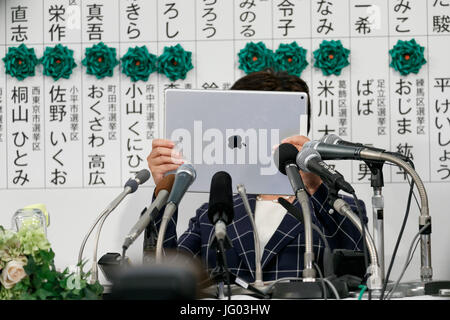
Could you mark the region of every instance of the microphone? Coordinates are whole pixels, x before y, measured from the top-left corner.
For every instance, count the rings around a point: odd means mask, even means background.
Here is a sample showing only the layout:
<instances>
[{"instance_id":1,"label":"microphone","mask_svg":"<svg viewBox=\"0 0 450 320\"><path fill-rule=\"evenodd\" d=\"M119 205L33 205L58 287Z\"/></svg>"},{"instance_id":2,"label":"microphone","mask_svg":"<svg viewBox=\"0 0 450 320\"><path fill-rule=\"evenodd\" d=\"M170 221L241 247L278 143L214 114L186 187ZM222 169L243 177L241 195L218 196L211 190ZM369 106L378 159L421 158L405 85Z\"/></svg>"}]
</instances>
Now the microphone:
<instances>
[{"instance_id":1,"label":"microphone","mask_svg":"<svg viewBox=\"0 0 450 320\"><path fill-rule=\"evenodd\" d=\"M108 216L123 200L128 194L133 193L137 190L138 186L146 182L150 177L150 173L147 169L143 169L138 172L134 178L130 178L126 183L122 192L104 209L95 221L84 238L80 248L78 259L78 271L81 272L81 268L83 252L87 241L89 237L96 225L100 222L95 241L96 241L93 260L91 282L95 283L94 282L98 280L97 267L97 252L99 237L100 232L104 222Z\"/></svg>"},{"instance_id":2,"label":"microphone","mask_svg":"<svg viewBox=\"0 0 450 320\"><path fill-rule=\"evenodd\" d=\"M345 181L344 177L338 172L333 169L323 161L319 152L314 149L307 146L302 148L302 151L299 152L296 159L297 164L301 170L308 172L314 173L320 176L325 183L330 187L337 188L351 194L355 192L353 188L349 183Z\"/></svg>"},{"instance_id":3,"label":"microphone","mask_svg":"<svg viewBox=\"0 0 450 320\"><path fill-rule=\"evenodd\" d=\"M325 144L317 141L305 143L303 149L315 150L319 152L323 159L347 159L375 161L383 162L386 161L393 163L404 169L410 175L417 187L420 199L420 210L419 227L423 226L431 222L431 218L429 212L428 198L425 186L420 177L414 169L411 159L400 154L391 152L374 150L368 147L341 145L337 145L338 139L330 137L326 141L335 143L333 145ZM421 263L420 276L423 281L431 281L432 277L430 234L421 234ZM342 143L350 144L348 141Z\"/></svg>"},{"instance_id":4,"label":"microphone","mask_svg":"<svg viewBox=\"0 0 450 320\"><path fill-rule=\"evenodd\" d=\"M385 150L386 149L381 149L365 145L361 143L356 143L348 141L341 139L338 135L334 134L330 134L328 135L324 135L319 141L327 144L338 145L353 147L360 147L370 149L370 150L384 152Z\"/></svg>"},{"instance_id":5,"label":"microphone","mask_svg":"<svg viewBox=\"0 0 450 320\"><path fill-rule=\"evenodd\" d=\"M215 237L210 246L216 246L216 250L217 260L216 267L211 273L212 278L218 282L218 294L221 299L224 295L224 283L223 275L225 274L228 285L228 299L231 300L231 291L230 274L225 253L227 248L231 247L231 242L227 236L226 227L234 219L234 209L232 191L232 178L226 171L219 171L212 176L208 209L208 217L210 221L214 226L215 230Z\"/></svg>"},{"instance_id":6,"label":"microphone","mask_svg":"<svg viewBox=\"0 0 450 320\"><path fill-rule=\"evenodd\" d=\"M191 184L195 181L196 177L196 172L193 166L189 164L183 164L177 169L173 186L168 199L168 204L173 204L176 206L178 206L182 198Z\"/></svg>"},{"instance_id":7,"label":"microphone","mask_svg":"<svg viewBox=\"0 0 450 320\"><path fill-rule=\"evenodd\" d=\"M155 189L155 199L138 221L133 227L130 231L126 237L122 246L124 250L127 250L129 247L139 236L145 229L154 219L157 214L166 203L173 186L175 177L174 173L164 177L157 185Z\"/></svg>"},{"instance_id":8,"label":"microphone","mask_svg":"<svg viewBox=\"0 0 450 320\"><path fill-rule=\"evenodd\" d=\"M230 224L234 217L234 209L232 191L232 178L226 171L221 171L214 174L211 181L210 193L208 211L208 217L210 221L215 227L215 235L218 241L224 241L226 236L226 225Z\"/></svg>"},{"instance_id":9,"label":"microphone","mask_svg":"<svg viewBox=\"0 0 450 320\"><path fill-rule=\"evenodd\" d=\"M134 179L131 179L131 178L127 181L125 185L125 189L130 188L130 192L128 193L134 193L137 189L139 185L143 184L150 178L150 174L149 170L145 169L143 169L138 172L137 173Z\"/></svg>"},{"instance_id":10,"label":"microphone","mask_svg":"<svg viewBox=\"0 0 450 320\"><path fill-rule=\"evenodd\" d=\"M406 162L410 162L412 160L398 152L392 152L382 149L369 146L359 143L355 143L343 140L338 135L333 134L323 136L319 141L312 141L305 143L303 147L311 147L317 150L320 154L323 160L343 160L348 159L352 160L375 161L383 161L382 157L378 157L378 159L373 159L373 157L367 155L366 152L371 151L380 154L386 154L394 156Z\"/></svg>"},{"instance_id":11,"label":"microphone","mask_svg":"<svg viewBox=\"0 0 450 320\"><path fill-rule=\"evenodd\" d=\"M316 274L314 267L314 259L313 244L312 231L311 210L309 198L308 194L305 189L296 161L296 157L298 156L298 150L294 145L287 143L282 143L276 150L274 154L274 159L279 171L283 174L287 175L293 189L294 193L298 200L302 208L305 233L304 269L302 274L305 282L314 281Z\"/></svg>"},{"instance_id":12,"label":"microphone","mask_svg":"<svg viewBox=\"0 0 450 320\"><path fill-rule=\"evenodd\" d=\"M305 189L303 182L299 173L299 169L296 163L296 157L299 151L294 145L287 143L283 143L275 150L274 157L275 163L277 167L282 174L287 175L292 187L295 194L296 194L298 190Z\"/></svg>"},{"instance_id":13,"label":"microphone","mask_svg":"<svg viewBox=\"0 0 450 320\"><path fill-rule=\"evenodd\" d=\"M180 202L190 185L195 181L196 177L196 172L193 166L189 164L184 164L177 168L172 189L168 198L164 213L163 215L157 242L156 255L156 262L158 263L162 262L162 253L163 243L167 225L174 213L178 207Z\"/></svg>"}]
</instances>

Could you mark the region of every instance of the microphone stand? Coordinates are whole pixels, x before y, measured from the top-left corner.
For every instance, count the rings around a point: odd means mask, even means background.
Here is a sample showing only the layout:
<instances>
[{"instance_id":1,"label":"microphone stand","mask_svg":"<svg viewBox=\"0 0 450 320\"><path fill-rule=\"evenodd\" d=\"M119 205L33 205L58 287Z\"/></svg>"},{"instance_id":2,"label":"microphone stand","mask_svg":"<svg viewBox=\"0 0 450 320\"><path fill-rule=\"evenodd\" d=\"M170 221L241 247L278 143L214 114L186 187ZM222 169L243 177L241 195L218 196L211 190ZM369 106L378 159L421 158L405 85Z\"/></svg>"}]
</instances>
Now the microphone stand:
<instances>
[{"instance_id":1,"label":"microphone stand","mask_svg":"<svg viewBox=\"0 0 450 320\"><path fill-rule=\"evenodd\" d=\"M156 251L158 235L154 222L151 222L145 231L144 237L143 254L143 263L146 264L150 264L154 262L155 260Z\"/></svg>"},{"instance_id":2,"label":"microphone stand","mask_svg":"<svg viewBox=\"0 0 450 320\"><path fill-rule=\"evenodd\" d=\"M371 274L370 275L367 280L367 286L368 290L374 290L376 294L380 294L383 286L383 282L381 276L381 270L379 265L377 251L373 240L368 231L369 230L365 230L365 241L369 252L370 264L367 270L367 274ZM329 192L328 199L330 206L334 208L338 213L348 218L358 229L362 233L364 226L362 222L359 218L352 210L348 203L342 199L338 197L338 189L333 186L329 187Z\"/></svg>"},{"instance_id":3,"label":"microphone stand","mask_svg":"<svg viewBox=\"0 0 450 320\"><path fill-rule=\"evenodd\" d=\"M103 224L104 220L123 200L132 190L129 186L126 186L124 190L112 201L108 207L104 209L95 221L84 238L81 245L79 252L78 260L77 273L80 274L82 270L82 258L84 249L88 239L97 224L103 219L101 225ZM93 260L91 281L95 282L98 278L98 273L96 257L96 251L95 254L95 260ZM96 240L97 245L98 243L98 236ZM100 226L98 233L100 232L101 228Z\"/></svg>"},{"instance_id":4,"label":"microphone stand","mask_svg":"<svg viewBox=\"0 0 450 320\"><path fill-rule=\"evenodd\" d=\"M310 206L309 196L305 189L302 179L298 171L299 170L297 165L293 163L290 164L286 165L286 172L290 171L294 173L292 174L288 175L291 185L294 189L295 195L302 209L304 226L305 242L304 265L303 273L302 274L303 282L315 282L316 272L314 268L314 258L313 245L311 209Z\"/></svg>"},{"instance_id":5,"label":"microphone stand","mask_svg":"<svg viewBox=\"0 0 450 320\"><path fill-rule=\"evenodd\" d=\"M379 263L381 271L381 276L383 282L385 278L385 265L384 242L384 197L382 193L382 189L384 186L384 178L382 169L385 161L370 161L365 161L371 172L371 186L373 190L372 201L373 223L373 231L374 241L376 245Z\"/></svg>"},{"instance_id":6,"label":"microphone stand","mask_svg":"<svg viewBox=\"0 0 450 320\"><path fill-rule=\"evenodd\" d=\"M313 238L312 233L313 227L311 210L309 196L305 189L305 187L298 171L299 170L297 165L293 163L286 165L285 169L287 174L290 171L293 173L287 175L294 190L297 199L302 209L305 241L304 266L301 282L280 283L276 283L274 287L277 293L277 298L302 299L321 299L325 293L322 286L316 281L316 272L314 265Z\"/></svg>"},{"instance_id":7,"label":"microphone stand","mask_svg":"<svg viewBox=\"0 0 450 320\"><path fill-rule=\"evenodd\" d=\"M381 152L370 150L361 150L360 155L365 159L380 161L386 161L391 162L401 167L410 175L414 182L419 193L421 204L419 222L419 228L421 228L429 223L430 226L423 231L420 236L421 246L421 258L420 281L412 282L406 285L410 288L408 288L407 296L423 295L425 292L425 285L433 282L432 280L433 272L431 263L431 217L429 213L428 196L424 185L420 177L410 164L407 163L394 154L390 154L385 152Z\"/></svg>"},{"instance_id":8,"label":"microphone stand","mask_svg":"<svg viewBox=\"0 0 450 320\"><path fill-rule=\"evenodd\" d=\"M259 287L263 287L264 285L262 278L261 255L261 250L259 237L258 232L251 209L246 192L244 184L238 184L237 189L244 203L244 207L251 222L254 232L255 254L255 286Z\"/></svg>"},{"instance_id":9,"label":"microphone stand","mask_svg":"<svg viewBox=\"0 0 450 320\"><path fill-rule=\"evenodd\" d=\"M177 205L173 202L169 202L166 206L161 222L160 229L157 240L156 253L156 263L162 263L163 255L163 247L164 239L167 227L170 220L177 209Z\"/></svg>"},{"instance_id":10,"label":"microphone stand","mask_svg":"<svg viewBox=\"0 0 450 320\"><path fill-rule=\"evenodd\" d=\"M229 274L226 265L225 261L226 257L226 251L233 246L227 234L221 244L215 235L210 245L211 249L215 250L216 254L216 259L217 263L215 268L211 272L210 277L213 281L217 283L218 295L218 299L225 299L224 288L225 280L229 280ZM231 295L231 292L228 293Z\"/></svg>"}]
</instances>

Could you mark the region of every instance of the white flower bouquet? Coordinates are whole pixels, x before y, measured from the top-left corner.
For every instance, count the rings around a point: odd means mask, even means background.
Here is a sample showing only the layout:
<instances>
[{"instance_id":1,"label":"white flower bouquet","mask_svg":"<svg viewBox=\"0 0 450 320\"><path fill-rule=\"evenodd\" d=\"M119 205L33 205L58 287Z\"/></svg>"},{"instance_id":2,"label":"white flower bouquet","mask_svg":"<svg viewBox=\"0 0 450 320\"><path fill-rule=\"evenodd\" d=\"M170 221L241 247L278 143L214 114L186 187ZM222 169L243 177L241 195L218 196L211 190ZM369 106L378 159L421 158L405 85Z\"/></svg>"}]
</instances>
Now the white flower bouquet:
<instances>
[{"instance_id":1,"label":"white flower bouquet","mask_svg":"<svg viewBox=\"0 0 450 320\"><path fill-rule=\"evenodd\" d=\"M50 299L54 300L67 299L97 299L101 298L103 292L103 288L98 282L94 284L89 284L87 280L89 274L76 275L73 273L69 273L67 268L62 272L57 271L54 264L54 253L46 237L44 230L35 224L24 225L16 232L0 227L0 300L24 299L39 300Z\"/></svg>"}]
</instances>

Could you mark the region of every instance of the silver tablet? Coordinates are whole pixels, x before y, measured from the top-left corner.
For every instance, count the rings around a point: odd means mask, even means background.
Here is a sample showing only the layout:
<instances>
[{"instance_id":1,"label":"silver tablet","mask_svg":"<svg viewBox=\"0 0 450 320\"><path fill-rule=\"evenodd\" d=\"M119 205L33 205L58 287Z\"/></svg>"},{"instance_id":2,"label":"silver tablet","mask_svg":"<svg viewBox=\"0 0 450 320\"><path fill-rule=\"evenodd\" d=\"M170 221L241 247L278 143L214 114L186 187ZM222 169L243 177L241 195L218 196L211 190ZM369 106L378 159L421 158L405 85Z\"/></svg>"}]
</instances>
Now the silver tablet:
<instances>
[{"instance_id":1,"label":"silver tablet","mask_svg":"<svg viewBox=\"0 0 450 320\"><path fill-rule=\"evenodd\" d=\"M174 141L176 145L175 149L183 154L184 159L193 165L197 173L197 178L188 191L193 192L209 192L212 175L219 171L226 171L231 175L233 183L233 192L237 193L236 184L244 184L248 194L293 194L287 177L278 172L273 157L273 148L284 138L302 133L306 135L307 111L307 93L293 92L220 90L191 90L169 89L165 92L165 138Z\"/></svg>"}]
</instances>

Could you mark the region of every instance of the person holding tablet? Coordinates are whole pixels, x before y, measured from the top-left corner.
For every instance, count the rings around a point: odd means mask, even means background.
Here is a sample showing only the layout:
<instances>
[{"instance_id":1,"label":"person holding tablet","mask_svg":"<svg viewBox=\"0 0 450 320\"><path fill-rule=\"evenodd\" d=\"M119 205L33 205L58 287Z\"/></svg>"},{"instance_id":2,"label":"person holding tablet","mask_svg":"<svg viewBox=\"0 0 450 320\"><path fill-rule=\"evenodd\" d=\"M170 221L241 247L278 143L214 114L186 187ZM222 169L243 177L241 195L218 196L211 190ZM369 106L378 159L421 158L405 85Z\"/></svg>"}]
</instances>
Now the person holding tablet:
<instances>
[{"instance_id":1,"label":"person holding tablet","mask_svg":"<svg viewBox=\"0 0 450 320\"><path fill-rule=\"evenodd\" d=\"M263 281L271 281L288 277L301 277L303 268L304 242L304 229L300 222L286 211L278 202L279 195L255 195L249 194L248 197L252 211L255 215L255 222L260 240ZM362 237L356 227L346 218L333 211L327 202L328 190L317 175L300 171L304 184L310 196L312 211L312 222L320 228L326 237L331 249L362 250ZM209 248L209 242L214 229L208 218L208 204L204 203L190 220L188 229L178 238L176 232L177 211L173 216L173 220L167 227L163 247L173 248L190 254L201 259L208 273L216 267L216 252ZM232 248L226 251L228 267L232 274L249 282L255 282L255 247L251 222L246 213L241 197L237 195L233 197L235 214L233 222L227 227L228 235L232 243ZM299 77L282 72L276 72L270 69L249 74L236 81L230 90L298 91L308 93L308 118L307 127L308 133L310 128L311 106L309 99L309 90L307 84ZM183 162L183 157L174 150L175 145L171 140L155 139L152 143L152 149L147 159L149 167L156 185L166 173L177 169ZM318 264L322 269L324 244L318 234L313 232L313 250ZM300 151L304 143L310 140L306 137L298 135L284 139L280 143L291 143ZM299 209L301 207L293 195L284 197ZM356 213L356 204L352 198L344 196L343 197ZM365 204L360 200L360 206L363 211L364 223L367 223ZM155 220L157 230L160 225L163 209Z\"/></svg>"}]
</instances>

